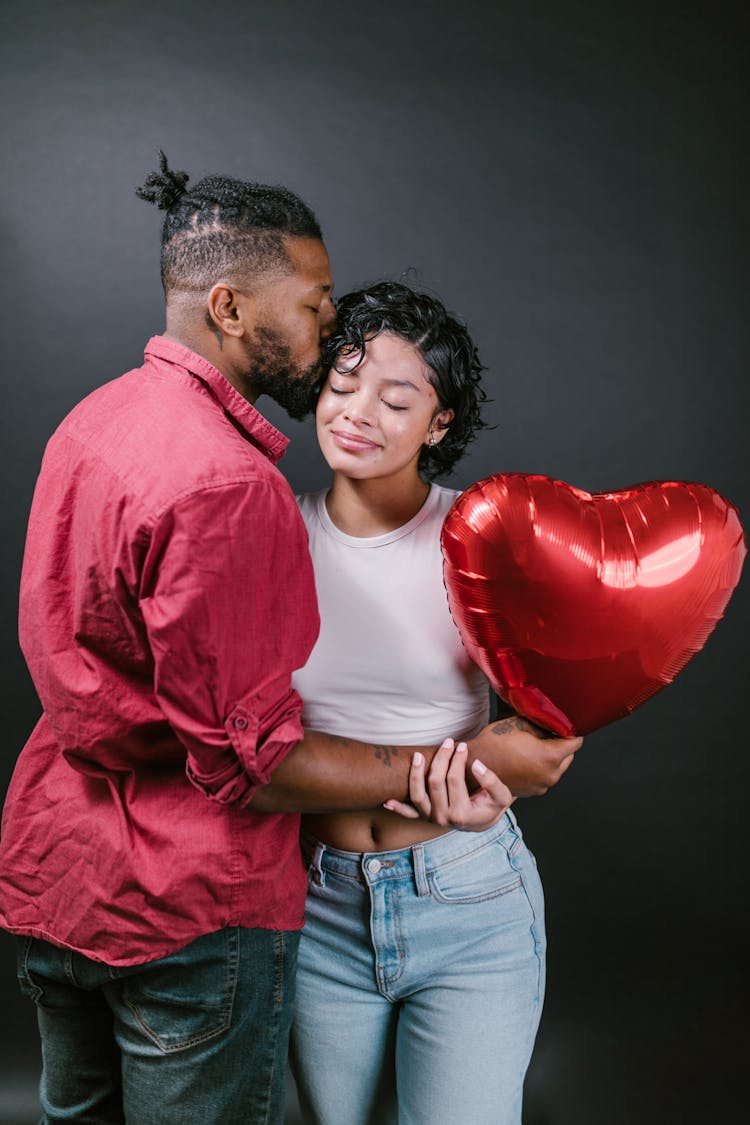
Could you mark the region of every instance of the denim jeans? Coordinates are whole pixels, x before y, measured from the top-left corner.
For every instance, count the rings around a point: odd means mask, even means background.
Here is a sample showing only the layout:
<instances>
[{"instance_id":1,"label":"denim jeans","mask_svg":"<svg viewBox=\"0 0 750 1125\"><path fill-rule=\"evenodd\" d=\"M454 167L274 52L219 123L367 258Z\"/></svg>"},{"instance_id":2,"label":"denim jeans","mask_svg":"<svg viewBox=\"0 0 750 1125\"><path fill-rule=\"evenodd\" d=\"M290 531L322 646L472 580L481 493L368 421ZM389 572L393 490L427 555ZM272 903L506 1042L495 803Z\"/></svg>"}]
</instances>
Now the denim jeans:
<instances>
[{"instance_id":1,"label":"denim jeans","mask_svg":"<svg viewBox=\"0 0 750 1125\"><path fill-rule=\"evenodd\" d=\"M112 967L31 937L18 940L18 971L22 990L36 1002L42 1049L43 1071L39 1090L44 1122L76 1122L82 1125L108 1125L127 1121L131 1125L281 1125L284 1113L285 1072L299 933L233 927L203 936L170 956L128 968Z\"/></svg>"},{"instance_id":2,"label":"denim jeans","mask_svg":"<svg viewBox=\"0 0 750 1125\"><path fill-rule=\"evenodd\" d=\"M396 851L360 854L344 852L304 839L310 884L298 965L297 1002L291 1040L291 1057L306 1125L457 1125L520 1125L523 1083L540 1017L544 991L545 945L542 890L534 859L524 842L511 812L483 834L453 831L425 843Z\"/></svg>"}]
</instances>

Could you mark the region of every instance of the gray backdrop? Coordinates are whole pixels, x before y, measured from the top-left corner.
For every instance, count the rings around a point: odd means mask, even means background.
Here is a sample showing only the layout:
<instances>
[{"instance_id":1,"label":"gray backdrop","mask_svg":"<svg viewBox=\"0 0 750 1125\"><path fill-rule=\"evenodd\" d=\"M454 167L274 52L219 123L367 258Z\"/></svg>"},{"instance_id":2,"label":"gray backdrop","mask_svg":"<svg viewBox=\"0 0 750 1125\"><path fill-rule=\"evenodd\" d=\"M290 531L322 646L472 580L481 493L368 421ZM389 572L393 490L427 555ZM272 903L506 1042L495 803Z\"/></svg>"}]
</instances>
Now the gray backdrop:
<instances>
[{"instance_id":1,"label":"gray backdrop","mask_svg":"<svg viewBox=\"0 0 750 1125\"><path fill-rule=\"evenodd\" d=\"M469 321L487 365L494 431L486 432L454 478L458 487L501 469L545 473L590 490L612 489L650 478L696 479L717 488L747 513L747 250L747 19L739 3L510 3L340 0L211 6L196 2L5 2L0 17L3 101L2 306L5 376L2 445L2 783L39 712L15 639L17 584L29 501L44 442L61 417L88 390L139 362L144 342L163 326L158 270L158 214L132 194L163 145L172 163L197 177L213 170L290 186L314 206L326 231L338 291L410 268ZM747 738L744 643L749 621L746 582L706 648L670 688L633 717L594 734L557 790L518 809L546 882L550 944L548 1001L527 1088L529 1125L653 1125L745 1121L740 1064L747 1057ZM17 1125L32 1119L38 1055L33 1014L15 994L12 941L1 935L0 1119ZM291 424L266 400L267 414L294 439L282 466L297 489L319 488L326 478L309 425Z\"/></svg>"}]
</instances>

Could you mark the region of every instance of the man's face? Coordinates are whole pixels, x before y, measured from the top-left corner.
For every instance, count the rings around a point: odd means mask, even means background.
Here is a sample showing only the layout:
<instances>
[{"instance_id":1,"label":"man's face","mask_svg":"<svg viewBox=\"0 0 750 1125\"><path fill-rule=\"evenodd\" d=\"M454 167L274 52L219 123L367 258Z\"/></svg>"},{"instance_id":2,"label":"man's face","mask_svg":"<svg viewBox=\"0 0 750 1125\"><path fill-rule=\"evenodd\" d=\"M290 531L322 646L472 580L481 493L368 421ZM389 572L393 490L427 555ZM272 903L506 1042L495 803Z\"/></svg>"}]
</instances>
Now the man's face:
<instances>
[{"instance_id":1,"label":"man's face","mask_svg":"<svg viewBox=\"0 0 750 1125\"><path fill-rule=\"evenodd\" d=\"M329 258L323 242L314 239L287 237L285 246L293 271L267 284L253 294L255 329L247 347L248 380L255 395L268 394L294 418L302 418L311 410L311 391L322 375L321 356L323 342L331 333L335 324L335 308L332 301L332 284Z\"/></svg>"}]
</instances>

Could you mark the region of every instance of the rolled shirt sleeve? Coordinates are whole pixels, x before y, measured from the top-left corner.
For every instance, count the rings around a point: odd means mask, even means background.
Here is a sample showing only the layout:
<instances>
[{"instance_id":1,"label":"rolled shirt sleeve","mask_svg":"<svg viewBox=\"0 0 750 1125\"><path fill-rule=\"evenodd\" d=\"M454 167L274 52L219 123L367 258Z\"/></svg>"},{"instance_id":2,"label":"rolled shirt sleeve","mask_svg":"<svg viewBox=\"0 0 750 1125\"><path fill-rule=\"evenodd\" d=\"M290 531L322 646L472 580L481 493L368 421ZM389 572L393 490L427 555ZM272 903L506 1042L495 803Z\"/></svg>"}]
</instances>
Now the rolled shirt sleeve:
<instances>
[{"instance_id":1,"label":"rolled shirt sleeve","mask_svg":"<svg viewBox=\"0 0 750 1125\"><path fill-rule=\"evenodd\" d=\"M293 498L281 480L242 480L195 491L170 506L153 527L144 567L140 605L154 662L154 688L159 706L187 751L186 773L190 781L214 801L244 805L302 736L301 701L291 686L291 672L304 664L317 636L318 620L306 533Z\"/></svg>"}]
</instances>

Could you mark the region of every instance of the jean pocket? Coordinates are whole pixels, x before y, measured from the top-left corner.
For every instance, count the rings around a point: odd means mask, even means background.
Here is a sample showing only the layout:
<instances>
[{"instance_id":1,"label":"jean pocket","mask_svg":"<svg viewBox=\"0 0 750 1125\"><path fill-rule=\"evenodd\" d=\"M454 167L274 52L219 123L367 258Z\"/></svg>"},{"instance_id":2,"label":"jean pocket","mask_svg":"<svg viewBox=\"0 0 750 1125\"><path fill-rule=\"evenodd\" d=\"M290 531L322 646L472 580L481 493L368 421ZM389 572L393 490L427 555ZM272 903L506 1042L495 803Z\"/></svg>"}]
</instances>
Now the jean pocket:
<instances>
[{"instance_id":1,"label":"jean pocket","mask_svg":"<svg viewBox=\"0 0 750 1125\"><path fill-rule=\"evenodd\" d=\"M43 987L34 980L30 965L32 946L35 939L28 936L17 939L17 976L22 994L36 1003L43 997Z\"/></svg>"},{"instance_id":2,"label":"jean pocket","mask_svg":"<svg viewBox=\"0 0 750 1125\"><path fill-rule=\"evenodd\" d=\"M433 899L445 903L476 903L506 895L519 888L522 883L521 875L510 865L508 852L495 841L478 851L445 864L429 874L429 880Z\"/></svg>"},{"instance_id":3,"label":"jean pocket","mask_svg":"<svg viewBox=\"0 0 750 1125\"><path fill-rule=\"evenodd\" d=\"M228 1029L231 1023L239 966L239 936L235 927L200 937L172 955L138 967L137 972L122 979L122 999L147 1037L165 1053L175 1052L216 1037Z\"/></svg>"}]
</instances>

